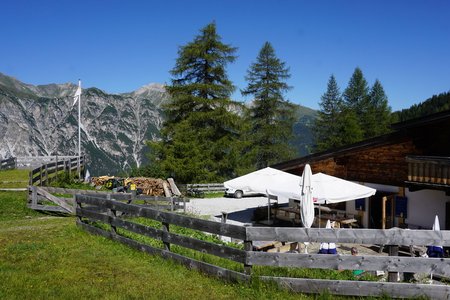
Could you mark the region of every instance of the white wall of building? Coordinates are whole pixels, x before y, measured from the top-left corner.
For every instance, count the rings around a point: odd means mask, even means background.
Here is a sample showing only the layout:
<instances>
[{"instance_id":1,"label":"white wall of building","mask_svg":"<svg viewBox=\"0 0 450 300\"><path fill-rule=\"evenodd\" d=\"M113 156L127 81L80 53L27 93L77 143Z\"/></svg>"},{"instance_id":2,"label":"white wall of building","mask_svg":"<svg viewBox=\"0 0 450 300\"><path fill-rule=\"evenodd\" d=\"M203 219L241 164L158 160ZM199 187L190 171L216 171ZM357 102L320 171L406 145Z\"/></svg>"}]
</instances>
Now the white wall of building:
<instances>
[{"instance_id":1,"label":"white wall of building","mask_svg":"<svg viewBox=\"0 0 450 300\"><path fill-rule=\"evenodd\" d=\"M424 190L412 192L407 189L405 194L408 199L408 217L406 221L407 223L425 228L431 228L434 222L435 215L438 215L441 229L445 229L445 210L446 202L450 202L450 196L446 196L444 191L430 190Z\"/></svg>"}]
</instances>

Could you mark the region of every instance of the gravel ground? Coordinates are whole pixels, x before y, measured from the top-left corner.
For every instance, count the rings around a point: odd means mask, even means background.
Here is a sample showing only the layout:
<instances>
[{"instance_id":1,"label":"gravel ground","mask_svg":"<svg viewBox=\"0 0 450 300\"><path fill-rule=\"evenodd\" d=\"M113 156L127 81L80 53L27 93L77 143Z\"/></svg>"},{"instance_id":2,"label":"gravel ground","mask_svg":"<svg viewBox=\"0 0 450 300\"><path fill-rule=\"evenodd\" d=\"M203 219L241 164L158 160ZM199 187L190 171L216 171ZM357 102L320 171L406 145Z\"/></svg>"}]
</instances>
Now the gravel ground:
<instances>
[{"instance_id":1,"label":"gravel ground","mask_svg":"<svg viewBox=\"0 0 450 300\"><path fill-rule=\"evenodd\" d=\"M244 197L240 199L225 197L218 198L212 198L192 199L187 204L187 212L193 213L199 215L205 215L210 216L214 219L220 219L222 215L222 211L228 213L227 220L228 223L244 225L243 224L252 224L251 220L254 210L258 207L267 206L268 201L266 197Z\"/></svg>"}]
</instances>

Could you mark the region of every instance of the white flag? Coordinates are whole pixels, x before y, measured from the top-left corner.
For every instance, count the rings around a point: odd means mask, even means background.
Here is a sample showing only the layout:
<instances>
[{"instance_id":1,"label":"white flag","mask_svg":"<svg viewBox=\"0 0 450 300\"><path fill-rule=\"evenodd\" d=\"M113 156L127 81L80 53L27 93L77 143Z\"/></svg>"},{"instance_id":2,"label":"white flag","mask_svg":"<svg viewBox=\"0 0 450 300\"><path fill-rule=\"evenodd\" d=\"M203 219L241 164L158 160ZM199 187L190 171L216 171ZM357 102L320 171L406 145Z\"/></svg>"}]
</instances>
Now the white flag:
<instances>
[{"instance_id":1,"label":"white flag","mask_svg":"<svg viewBox=\"0 0 450 300\"><path fill-rule=\"evenodd\" d=\"M73 98L74 98L73 106L75 105L81 95L81 86L79 85L77 89Z\"/></svg>"}]
</instances>

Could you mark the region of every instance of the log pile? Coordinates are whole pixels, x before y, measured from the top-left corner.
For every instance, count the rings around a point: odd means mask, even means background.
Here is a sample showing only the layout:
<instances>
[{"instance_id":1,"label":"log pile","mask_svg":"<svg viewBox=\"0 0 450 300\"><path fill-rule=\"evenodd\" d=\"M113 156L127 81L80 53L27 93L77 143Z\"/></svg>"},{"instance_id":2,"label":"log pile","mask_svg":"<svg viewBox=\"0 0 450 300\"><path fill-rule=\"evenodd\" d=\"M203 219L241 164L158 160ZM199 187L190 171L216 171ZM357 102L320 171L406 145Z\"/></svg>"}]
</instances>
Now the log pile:
<instances>
[{"instance_id":1,"label":"log pile","mask_svg":"<svg viewBox=\"0 0 450 300\"><path fill-rule=\"evenodd\" d=\"M142 189L142 194L153 196L164 196L164 195L169 197L172 195L166 195L165 191L164 190L164 184L165 180L161 179L150 178L144 177L138 177L134 178L127 178L125 181L126 186L128 183L135 184L137 189Z\"/></svg>"},{"instance_id":2,"label":"log pile","mask_svg":"<svg viewBox=\"0 0 450 300\"><path fill-rule=\"evenodd\" d=\"M124 187L127 187L134 183L136 189L140 189L140 192L145 195L154 196L163 196L170 197L173 195L181 195L172 179L171 185L168 181L158 178L138 177L128 178L124 179L112 176L102 176L98 177L92 177L91 180L92 185L97 186L104 186L107 181L111 179L115 179L119 181Z\"/></svg>"},{"instance_id":3,"label":"log pile","mask_svg":"<svg viewBox=\"0 0 450 300\"><path fill-rule=\"evenodd\" d=\"M91 183L95 186L103 186L109 179L113 179L116 177L112 176L102 176L98 177L92 177L91 179Z\"/></svg>"}]
</instances>

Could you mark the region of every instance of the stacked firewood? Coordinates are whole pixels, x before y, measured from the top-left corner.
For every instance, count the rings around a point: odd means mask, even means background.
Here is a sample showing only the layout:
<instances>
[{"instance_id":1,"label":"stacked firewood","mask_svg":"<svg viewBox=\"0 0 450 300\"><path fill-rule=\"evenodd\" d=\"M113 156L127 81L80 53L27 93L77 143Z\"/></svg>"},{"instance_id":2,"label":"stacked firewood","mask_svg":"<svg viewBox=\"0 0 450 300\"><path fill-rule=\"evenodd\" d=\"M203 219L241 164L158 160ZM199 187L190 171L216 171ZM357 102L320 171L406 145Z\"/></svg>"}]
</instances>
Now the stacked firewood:
<instances>
[{"instance_id":1,"label":"stacked firewood","mask_svg":"<svg viewBox=\"0 0 450 300\"><path fill-rule=\"evenodd\" d=\"M161 196L165 195L164 186L164 185L168 183L164 180L162 179L149 178L143 177L138 177L134 178L129 178L125 180L126 185L131 184L135 184L137 189L142 189L142 194L154 196Z\"/></svg>"},{"instance_id":2,"label":"stacked firewood","mask_svg":"<svg viewBox=\"0 0 450 300\"><path fill-rule=\"evenodd\" d=\"M163 196L170 197L174 195L180 195L178 189L172 179L171 185L168 181L158 178L136 177L123 179L112 176L101 176L99 177L92 177L91 180L92 185L97 186L104 186L108 180L113 179L118 180L120 185L124 187L129 188L133 184L142 194L152 196ZM176 187L175 191L171 190L173 185L175 189Z\"/></svg>"},{"instance_id":3,"label":"stacked firewood","mask_svg":"<svg viewBox=\"0 0 450 300\"><path fill-rule=\"evenodd\" d=\"M112 176L101 176L99 177L91 177L91 184L94 186L103 186L109 179L113 179L116 177Z\"/></svg>"}]
</instances>

